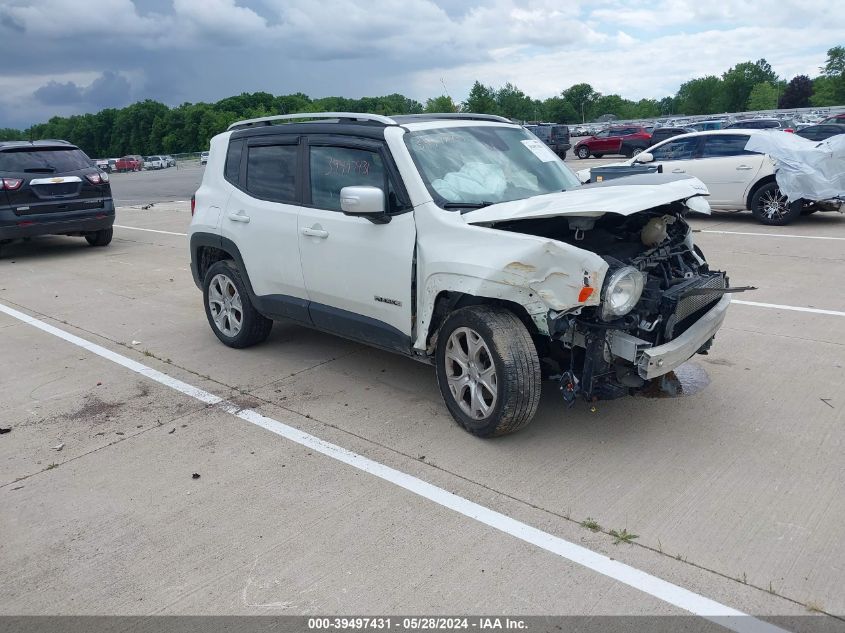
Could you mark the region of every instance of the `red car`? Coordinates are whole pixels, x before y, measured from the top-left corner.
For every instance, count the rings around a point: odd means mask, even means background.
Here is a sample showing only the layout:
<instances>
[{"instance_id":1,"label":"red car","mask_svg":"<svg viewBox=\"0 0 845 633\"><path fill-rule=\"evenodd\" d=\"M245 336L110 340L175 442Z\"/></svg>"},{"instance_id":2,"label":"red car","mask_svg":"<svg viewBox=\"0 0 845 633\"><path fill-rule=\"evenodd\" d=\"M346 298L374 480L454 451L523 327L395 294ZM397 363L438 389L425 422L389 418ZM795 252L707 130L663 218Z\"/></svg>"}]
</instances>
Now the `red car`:
<instances>
[{"instance_id":1,"label":"red car","mask_svg":"<svg viewBox=\"0 0 845 633\"><path fill-rule=\"evenodd\" d=\"M117 160L115 165L116 171L120 172L137 171L142 171L143 163L139 158L132 156L126 156Z\"/></svg>"},{"instance_id":2,"label":"red car","mask_svg":"<svg viewBox=\"0 0 845 633\"><path fill-rule=\"evenodd\" d=\"M651 136L643 126L618 126L606 129L593 136L583 139L577 143L574 149L575 155L582 159L588 158L592 155L598 159L606 154L623 154L622 141L651 141ZM637 146L634 142L631 146Z\"/></svg>"},{"instance_id":3,"label":"red car","mask_svg":"<svg viewBox=\"0 0 845 633\"><path fill-rule=\"evenodd\" d=\"M821 121L820 124L827 124L834 123L841 124L845 123L845 113L841 113L839 114L833 115L826 118Z\"/></svg>"}]
</instances>

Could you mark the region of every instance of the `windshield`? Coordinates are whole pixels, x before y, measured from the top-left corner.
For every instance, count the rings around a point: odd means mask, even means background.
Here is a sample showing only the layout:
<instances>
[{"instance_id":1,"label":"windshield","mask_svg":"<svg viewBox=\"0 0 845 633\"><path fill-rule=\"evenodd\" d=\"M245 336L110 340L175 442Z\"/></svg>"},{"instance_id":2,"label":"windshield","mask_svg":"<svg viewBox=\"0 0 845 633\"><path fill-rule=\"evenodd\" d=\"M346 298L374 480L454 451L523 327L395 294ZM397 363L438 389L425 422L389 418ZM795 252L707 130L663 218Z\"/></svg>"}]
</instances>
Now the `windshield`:
<instances>
[{"instance_id":1,"label":"windshield","mask_svg":"<svg viewBox=\"0 0 845 633\"><path fill-rule=\"evenodd\" d=\"M524 129L495 126L470 126L414 131L406 135L406 144L432 196L441 206L458 207L462 204L477 206L521 199L566 190L580 186L579 180L572 172L546 145Z\"/></svg>"}]
</instances>

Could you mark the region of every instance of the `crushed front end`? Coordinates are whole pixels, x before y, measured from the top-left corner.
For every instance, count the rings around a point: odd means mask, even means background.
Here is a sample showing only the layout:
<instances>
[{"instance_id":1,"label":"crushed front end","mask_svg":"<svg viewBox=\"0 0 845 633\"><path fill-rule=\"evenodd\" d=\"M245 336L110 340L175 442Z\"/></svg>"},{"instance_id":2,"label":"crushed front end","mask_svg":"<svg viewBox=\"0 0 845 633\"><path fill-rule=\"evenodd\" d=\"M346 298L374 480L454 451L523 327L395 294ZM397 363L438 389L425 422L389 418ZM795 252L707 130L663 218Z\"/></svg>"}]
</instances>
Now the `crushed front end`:
<instances>
[{"instance_id":1,"label":"crushed front end","mask_svg":"<svg viewBox=\"0 0 845 633\"><path fill-rule=\"evenodd\" d=\"M701 251L693 242L691 229L683 217L689 209L683 200L631 215L606 214L600 217L573 217L520 221L519 226L501 227L554 238L600 255L610 266L603 282L600 305L549 313L548 324L550 339L544 354L548 376L559 377L565 399L571 403L579 396L591 401L616 398L644 390L696 354L706 354L725 317L730 300L729 280L724 272L710 269Z\"/></svg>"},{"instance_id":2,"label":"crushed front end","mask_svg":"<svg viewBox=\"0 0 845 633\"><path fill-rule=\"evenodd\" d=\"M684 218L686 207L681 202L629 216L606 215L595 220L588 218L570 219L568 223L577 225L571 243L601 255L609 264L599 306L581 309L580 313L550 315L551 357L556 359L561 371L561 383L565 398L571 402L579 395L591 401L618 397L646 389L651 382L667 374L696 354L706 354L724 319L730 300L728 276L723 272L710 269L701 251L693 244L692 231Z\"/></svg>"}]
</instances>

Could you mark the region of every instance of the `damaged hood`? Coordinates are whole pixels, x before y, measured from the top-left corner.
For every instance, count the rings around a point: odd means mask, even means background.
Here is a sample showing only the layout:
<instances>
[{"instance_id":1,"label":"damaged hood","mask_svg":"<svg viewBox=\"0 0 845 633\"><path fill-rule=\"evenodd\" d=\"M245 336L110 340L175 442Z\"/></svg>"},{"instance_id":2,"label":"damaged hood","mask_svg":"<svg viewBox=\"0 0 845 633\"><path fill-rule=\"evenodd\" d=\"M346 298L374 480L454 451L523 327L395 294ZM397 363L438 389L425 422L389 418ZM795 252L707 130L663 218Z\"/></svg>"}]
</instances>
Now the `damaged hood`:
<instances>
[{"instance_id":1,"label":"damaged hood","mask_svg":"<svg viewBox=\"0 0 845 633\"><path fill-rule=\"evenodd\" d=\"M462 217L470 224L489 223L510 220L564 216L598 217L607 213L630 215L676 201L684 201L695 196L710 195L706 187L698 178L674 176L663 174L644 174L615 179L601 183L586 185L563 192L543 195L515 201L499 203L465 213Z\"/></svg>"}]
</instances>

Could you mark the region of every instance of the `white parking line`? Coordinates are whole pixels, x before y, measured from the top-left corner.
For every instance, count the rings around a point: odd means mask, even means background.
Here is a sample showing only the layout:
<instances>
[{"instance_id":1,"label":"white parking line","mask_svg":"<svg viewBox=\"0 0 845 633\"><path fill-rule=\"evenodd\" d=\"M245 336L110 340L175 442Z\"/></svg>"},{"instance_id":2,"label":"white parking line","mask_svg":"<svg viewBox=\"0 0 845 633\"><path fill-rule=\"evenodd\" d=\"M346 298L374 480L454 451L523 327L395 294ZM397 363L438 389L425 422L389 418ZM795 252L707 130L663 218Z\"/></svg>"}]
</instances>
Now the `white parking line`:
<instances>
[{"instance_id":1,"label":"white parking line","mask_svg":"<svg viewBox=\"0 0 845 633\"><path fill-rule=\"evenodd\" d=\"M415 477L338 446L250 409L244 409L215 395L183 382L119 354L0 303L0 312L55 336L146 377L308 448L384 480L476 521L627 585L677 607L740 633L785 633L785 630L691 591L576 544L538 529Z\"/></svg>"},{"instance_id":2,"label":"white parking line","mask_svg":"<svg viewBox=\"0 0 845 633\"><path fill-rule=\"evenodd\" d=\"M126 226L122 225L114 224L113 227L117 228L149 232L163 234L179 236L187 236L187 234L185 233L172 232L168 231L137 227Z\"/></svg>"},{"instance_id":3,"label":"white parking line","mask_svg":"<svg viewBox=\"0 0 845 633\"><path fill-rule=\"evenodd\" d=\"M845 237L817 236L810 236L791 234L762 233L756 232L743 232L729 231L707 230L702 229L695 232L705 233L735 235L758 236L785 238L812 239L819 240L826 240L845 241Z\"/></svg>"},{"instance_id":4,"label":"white parking line","mask_svg":"<svg viewBox=\"0 0 845 633\"><path fill-rule=\"evenodd\" d=\"M758 307L794 311L845 317L845 312L839 311L794 306L756 302L740 300L732 300L730 303Z\"/></svg>"}]
</instances>

